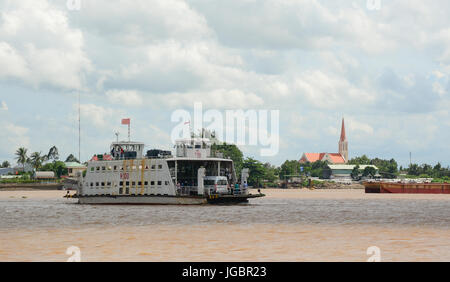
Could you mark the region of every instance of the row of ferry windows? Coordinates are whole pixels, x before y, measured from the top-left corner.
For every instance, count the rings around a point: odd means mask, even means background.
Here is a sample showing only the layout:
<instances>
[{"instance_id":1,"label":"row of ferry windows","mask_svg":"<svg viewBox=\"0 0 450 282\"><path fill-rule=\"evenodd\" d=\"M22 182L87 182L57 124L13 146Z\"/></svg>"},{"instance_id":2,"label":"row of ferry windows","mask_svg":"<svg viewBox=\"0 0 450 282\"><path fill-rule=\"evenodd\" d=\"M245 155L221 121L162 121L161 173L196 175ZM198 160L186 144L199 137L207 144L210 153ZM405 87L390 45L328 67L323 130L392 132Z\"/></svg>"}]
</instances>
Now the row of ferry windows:
<instances>
[{"instance_id":1,"label":"row of ferry windows","mask_svg":"<svg viewBox=\"0 0 450 282\"><path fill-rule=\"evenodd\" d=\"M91 182L90 185L90 187L109 187L111 186L111 182L97 182L95 183ZM136 183L139 187L142 186L142 182L131 182L127 181L128 182L120 182L120 186L126 186L130 186L130 182L132 187L136 186ZM155 186L155 183L157 186L161 186L163 185L163 181L150 181L150 186ZM169 181L164 181L164 185L167 186L169 186ZM144 186L148 186L149 182L145 180L144 185Z\"/></svg>"},{"instance_id":2,"label":"row of ferry windows","mask_svg":"<svg viewBox=\"0 0 450 282\"><path fill-rule=\"evenodd\" d=\"M124 188L119 188L119 195L124 195L122 194L128 195L132 194L136 195L140 194L142 195L142 192L139 192L130 190L130 188L126 187L128 188L122 189ZM162 194L158 194L152 193L146 189L147 190L143 192L143 194L147 194L160 195ZM163 194L166 195L168 194Z\"/></svg>"},{"instance_id":3,"label":"row of ferry windows","mask_svg":"<svg viewBox=\"0 0 450 282\"><path fill-rule=\"evenodd\" d=\"M91 172L110 171L116 171L121 170L119 171L124 171L124 167L122 166L111 166L105 167L107 166L103 166L101 167L91 167ZM126 166L126 171L135 170L140 169L138 170L142 170L142 166ZM157 168L157 169L161 169L163 168L161 164L157 165L151 165L151 169L154 170ZM144 169L148 171L149 167L147 164Z\"/></svg>"}]
</instances>

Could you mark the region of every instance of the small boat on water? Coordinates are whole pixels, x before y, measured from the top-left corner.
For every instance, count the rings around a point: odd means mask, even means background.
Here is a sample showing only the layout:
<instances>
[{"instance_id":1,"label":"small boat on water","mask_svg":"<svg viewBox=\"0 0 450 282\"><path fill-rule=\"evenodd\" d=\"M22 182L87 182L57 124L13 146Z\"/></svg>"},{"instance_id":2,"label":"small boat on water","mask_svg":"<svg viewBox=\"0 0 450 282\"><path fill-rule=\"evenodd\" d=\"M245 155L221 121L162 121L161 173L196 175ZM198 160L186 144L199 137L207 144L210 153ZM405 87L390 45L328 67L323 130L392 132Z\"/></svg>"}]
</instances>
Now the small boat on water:
<instances>
[{"instance_id":1,"label":"small boat on water","mask_svg":"<svg viewBox=\"0 0 450 282\"><path fill-rule=\"evenodd\" d=\"M387 182L364 182L365 190L366 193L394 193L417 194L450 194L450 183L425 183Z\"/></svg>"},{"instance_id":2,"label":"small boat on water","mask_svg":"<svg viewBox=\"0 0 450 282\"><path fill-rule=\"evenodd\" d=\"M211 141L206 138L193 138L176 141L176 155L172 157L172 151L150 150L143 156L144 143L127 141L111 143L111 155L97 155L88 162L86 175L78 175L77 193L73 197L78 198L79 204L158 204L181 205L218 204L229 204L246 203L250 199L264 197L264 193L251 194L247 188L248 170L243 168L239 182L236 176L235 168L232 160L211 152Z\"/></svg>"}]
</instances>

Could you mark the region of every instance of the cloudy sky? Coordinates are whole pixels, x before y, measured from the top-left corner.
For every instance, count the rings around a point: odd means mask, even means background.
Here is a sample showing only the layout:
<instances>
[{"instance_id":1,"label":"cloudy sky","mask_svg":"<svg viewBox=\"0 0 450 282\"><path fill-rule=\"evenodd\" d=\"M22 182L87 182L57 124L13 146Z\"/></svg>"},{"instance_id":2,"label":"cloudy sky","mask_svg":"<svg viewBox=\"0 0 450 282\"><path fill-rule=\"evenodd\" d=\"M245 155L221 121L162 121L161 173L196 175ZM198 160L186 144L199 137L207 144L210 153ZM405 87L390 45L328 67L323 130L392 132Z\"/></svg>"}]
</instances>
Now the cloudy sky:
<instances>
[{"instance_id":1,"label":"cloudy sky","mask_svg":"<svg viewBox=\"0 0 450 282\"><path fill-rule=\"evenodd\" d=\"M394 158L404 165L409 163L409 152L413 153L413 162L450 164L450 16L450 2L446 0L381 0L380 10L363 0L232 0L222 1L200 0L129 1L111 0L81 0L81 10L63 0L0 0L0 160L13 160L14 151L20 146L46 153L52 145L57 145L63 158L71 153L78 154L77 104L79 93L81 97L82 138L82 159L86 160L95 153L107 151L116 131L126 136L126 127L120 125L120 118L131 117L133 125L133 138L146 142L151 147L170 148L170 133L176 124L171 122L171 115L177 108L191 111L195 100L202 102L205 109L263 109L280 111L280 151L275 157L259 157L259 147L250 146L242 147L246 155L279 165L286 159L299 159L303 152L337 152L341 118L345 116L351 157L367 154L371 157Z\"/></svg>"}]
</instances>

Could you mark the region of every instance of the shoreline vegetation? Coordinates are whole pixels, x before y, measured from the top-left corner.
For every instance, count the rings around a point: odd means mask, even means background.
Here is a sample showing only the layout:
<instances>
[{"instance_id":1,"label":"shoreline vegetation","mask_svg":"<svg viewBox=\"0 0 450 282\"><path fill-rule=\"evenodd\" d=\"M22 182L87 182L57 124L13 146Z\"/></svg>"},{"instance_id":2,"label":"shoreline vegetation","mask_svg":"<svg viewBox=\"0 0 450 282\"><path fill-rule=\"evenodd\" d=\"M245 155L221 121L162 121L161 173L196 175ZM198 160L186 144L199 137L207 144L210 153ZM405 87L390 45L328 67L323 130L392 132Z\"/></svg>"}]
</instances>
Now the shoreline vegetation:
<instances>
[{"instance_id":1,"label":"shoreline vegetation","mask_svg":"<svg viewBox=\"0 0 450 282\"><path fill-rule=\"evenodd\" d=\"M399 167L394 159L386 160L377 158L371 159L365 155L348 160L348 164L357 165L351 175L353 179L352 184L341 184L327 178L328 162L319 161L312 163L301 163L297 160L286 160L281 166L275 166L268 162L264 163L251 157L245 157L240 149L234 144L221 143L213 136L212 154L221 153L223 157L233 159L238 177L242 169L247 167L250 171L248 181L249 187L262 188L291 188L313 187L317 189L363 189L363 185L360 184L362 179L371 179L375 177L375 171L368 169L363 170L359 169L359 165L374 165L378 167L381 178L391 179L404 178L408 179L423 178L432 178L434 183L441 183L450 182L450 167L445 168L439 163L433 166L428 164L411 164L408 168ZM28 156L28 148L20 147L15 153L17 163L22 171L18 170L15 174L9 173L9 178L0 178L0 188L5 187L41 187L49 184L60 185L68 172L65 162L81 162L71 153L64 162L59 160L59 153L57 147L53 146L44 156L41 152L35 152ZM56 179L48 180L32 179L35 171L53 171ZM0 168L11 168L9 161L3 161Z\"/></svg>"}]
</instances>

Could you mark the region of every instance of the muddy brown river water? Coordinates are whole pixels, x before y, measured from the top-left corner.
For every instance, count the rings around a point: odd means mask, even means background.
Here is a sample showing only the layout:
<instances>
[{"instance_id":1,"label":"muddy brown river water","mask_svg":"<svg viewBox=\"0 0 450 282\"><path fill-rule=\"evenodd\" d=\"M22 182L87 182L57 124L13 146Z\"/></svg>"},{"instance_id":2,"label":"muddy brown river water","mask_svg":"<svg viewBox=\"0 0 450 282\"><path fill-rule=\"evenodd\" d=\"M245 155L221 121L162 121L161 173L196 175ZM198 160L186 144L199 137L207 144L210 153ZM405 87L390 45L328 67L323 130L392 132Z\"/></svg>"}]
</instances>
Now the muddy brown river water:
<instances>
[{"instance_id":1,"label":"muddy brown river water","mask_svg":"<svg viewBox=\"0 0 450 282\"><path fill-rule=\"evenodd\" d=\"M366 254L368 248L374 246L380 250L381 261L450 261L450 195L412 195L366 194L361 190L266 190L267 198L252 200L248 205L228 206L87 206L75 204L76 200L63 199L64 191L0 191L0 261L66 261L70 256L65 253L68 247L75 246L79 248L81 261L365 261L371 256Z\"/></svg>"}]
</instances>

